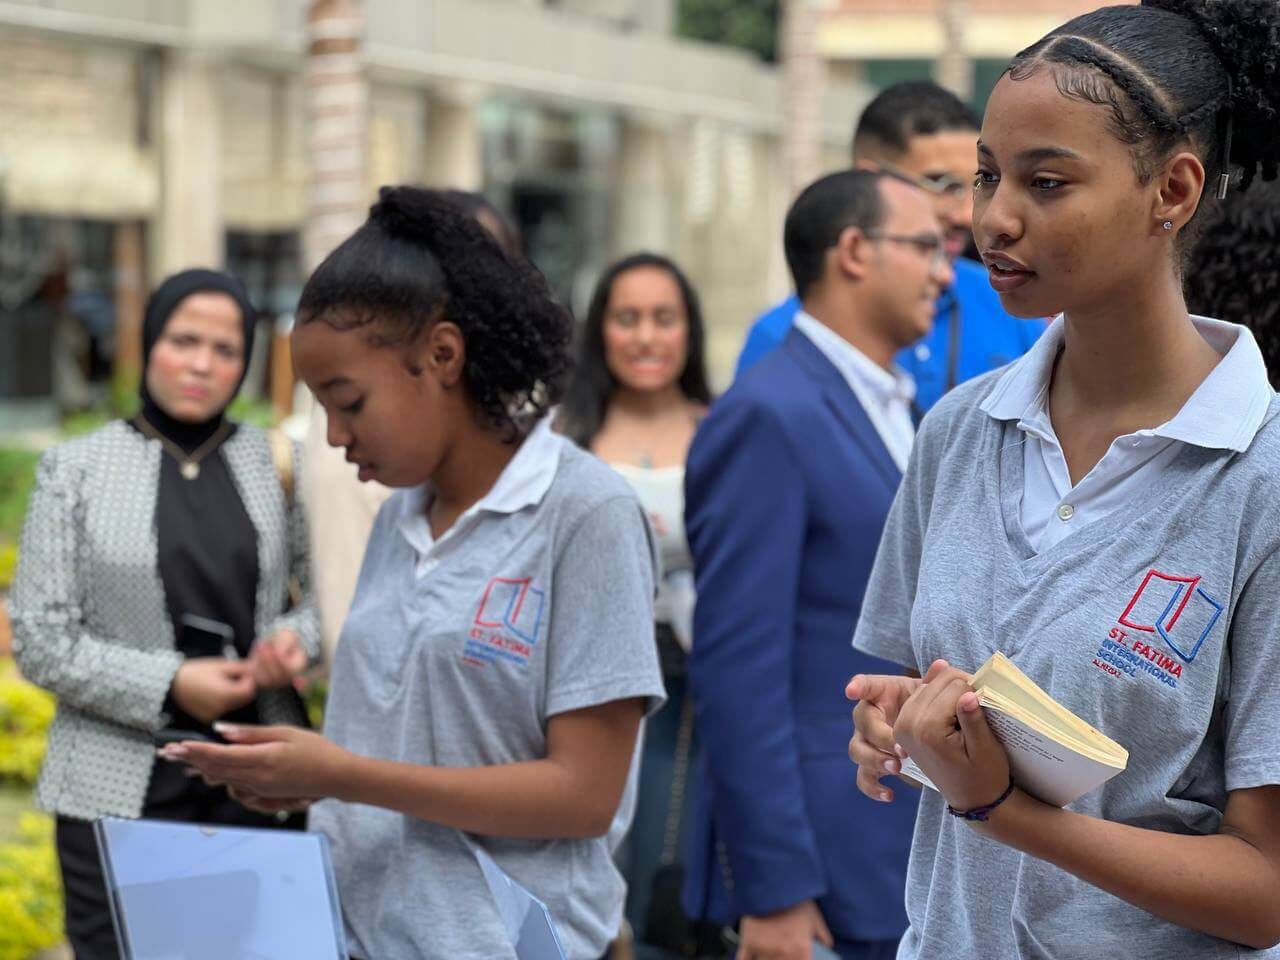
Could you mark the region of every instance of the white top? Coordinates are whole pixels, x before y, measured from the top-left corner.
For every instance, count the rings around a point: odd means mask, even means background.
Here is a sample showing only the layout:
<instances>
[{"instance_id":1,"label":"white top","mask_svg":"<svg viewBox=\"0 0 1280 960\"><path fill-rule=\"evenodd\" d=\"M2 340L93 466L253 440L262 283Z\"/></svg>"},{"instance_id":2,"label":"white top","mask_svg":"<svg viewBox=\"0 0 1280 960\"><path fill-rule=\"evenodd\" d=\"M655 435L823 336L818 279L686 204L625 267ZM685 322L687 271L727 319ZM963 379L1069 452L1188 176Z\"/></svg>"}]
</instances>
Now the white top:
<instances>
[{"instance_id":1,"label":"white top","mask_svg":"<svg viewBox=\"0 0 1280 960\"><path fill-rule=\"evenodd\" d=\"M655 601L656 622L669 624L682 647L687 651L691 646L694 598L693 563L684 527L684 488L685 468L681 466L646 468L624 463L610 463L613 467L634 489L648 518L658 546L662 564L662 576Z\"/></svg>"},{"instance_id":2,"label":"white top","mask_svg":"<svg viewBox=\"0 0 1280 960\"><path fill-rule=\"evenodd\" d=\"M1199 333L1223 357L1180 410L1166 423L1117 438L1102 459L1074 487L1048 412L1048 391L1053 368L1065 336L1064 320L1060 315L1025 356L1010 365L980 408L997 420L1015 420L1024 437L1024 484L1020 513L1023 530L1039 553L1067 538L1076 530L1137 500L1185 445L1244 451L1257 431L1274 394L1268 380L1266 366L1252 333L1245 327L1201 317L1191 317Z\"/></svg>"},{"instance_id":3,"label":"white top","mask_svg":"<svg viewBox=\"0 0 1280 960\"><path fill-rule=\"evenodd\" d=\"M915 383L906 372L895 366L892 371L884 369L825 324L801 310L796 314L795 324L834 365L847 382L899 469L905 471L915 437L915 429L911 414L911 406L916 390Z\"/></svg>"}]
</instances>

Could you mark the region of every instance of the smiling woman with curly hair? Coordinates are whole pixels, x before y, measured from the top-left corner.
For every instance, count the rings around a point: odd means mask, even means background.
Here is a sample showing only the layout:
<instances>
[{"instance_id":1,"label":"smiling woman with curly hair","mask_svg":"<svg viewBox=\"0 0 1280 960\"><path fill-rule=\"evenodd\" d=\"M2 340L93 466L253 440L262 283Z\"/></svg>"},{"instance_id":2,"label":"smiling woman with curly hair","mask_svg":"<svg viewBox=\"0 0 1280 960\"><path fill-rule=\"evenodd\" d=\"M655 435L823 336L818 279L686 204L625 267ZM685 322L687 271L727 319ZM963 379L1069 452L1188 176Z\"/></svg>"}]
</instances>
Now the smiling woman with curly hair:
<instances>
[{"instance_id":1,"label":"smiling woman with curly hair","mask_svg":"<svg viewBox=\"0 0 1280 960\"><path fill-rule=\"evenodd\" d=\"M625 480L551 430L542 415L559 399L567 363L570 321L531 265L506 255L474 219L440 191L385 187L367 222L320 265L302 293L292 345L297 369L328 413L328 439L359 466L360 478L399 488L378 514L334 663L324 736L276 727L221 727L229 746L189 743L166 750L261 810L294 809L325 799L312 810L311 826L331 838L351 952L368 959L510 957L513 951L474 854L479 846L551 908L569 958L596 960L619 928L624 891L606 835L621 807L642 716L664 698L652 633L655 560L643 513Z\"/></svg>"}]
</instances>

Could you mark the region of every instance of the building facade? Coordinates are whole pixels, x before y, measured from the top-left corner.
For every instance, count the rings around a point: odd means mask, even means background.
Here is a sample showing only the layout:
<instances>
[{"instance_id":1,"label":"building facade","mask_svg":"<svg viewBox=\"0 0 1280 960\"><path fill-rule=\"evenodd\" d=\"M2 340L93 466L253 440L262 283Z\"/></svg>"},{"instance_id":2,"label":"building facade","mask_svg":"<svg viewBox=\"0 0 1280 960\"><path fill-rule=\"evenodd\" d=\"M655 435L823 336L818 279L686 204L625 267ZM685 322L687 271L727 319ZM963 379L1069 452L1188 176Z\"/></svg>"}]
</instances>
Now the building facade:
<instances>
[{"instance_id":1,"label":"building facade","mask_svg":"<svg viewBox=\"0 0 1280 960\"><path fill-rule=\"evenodd\" d=\"M845 82L864 83L876 89L901 80L935 78L980 108L1012 56L1066 20L1109 3L1123 3L1135 0L822 0L819 47L831 66L833 74Z\"/></svg>"},{"instance_id":2,"label":"building facade","mask_svg":"<svg viewBox=\"0 0 1280 960\"><path fill-rule=\"evenodd\" d=\"M138 325L146 290L168 272L192 265L225 264L242 276L269 317L288 318L304 278L302 244L312 166L307 153L305 70L306 0L0 0L0 427L41 421L92 402L113 371L137 365ZM749 318L788 288L779 230L789 197L781 170L782 92L778 71L745 53L675 38L673 0L365 0L363 56L367 86L365 162L370 200L380 184L407 182L481 190L520 224L529 253L565 301L580 309L598 272L611 258L645 247L670 254L686 267L704 299L713 364L724 378ZM845 163L851 124L866 97L860 85L836 83L826 89L821 135L828 168Z\"/></svg>"}]
</instances>

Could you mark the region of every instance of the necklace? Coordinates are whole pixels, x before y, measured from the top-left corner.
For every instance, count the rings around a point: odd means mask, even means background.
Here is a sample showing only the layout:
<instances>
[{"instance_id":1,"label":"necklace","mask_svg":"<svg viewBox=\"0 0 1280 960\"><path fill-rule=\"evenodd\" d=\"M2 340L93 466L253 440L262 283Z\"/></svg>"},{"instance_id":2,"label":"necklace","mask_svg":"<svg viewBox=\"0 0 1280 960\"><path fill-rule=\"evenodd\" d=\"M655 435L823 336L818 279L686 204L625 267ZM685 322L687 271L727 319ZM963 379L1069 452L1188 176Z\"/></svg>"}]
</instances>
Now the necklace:
<instances>
[{"instance_id":1,"label":"necklace","mask_svg":"<svg viewBox=\"0 0 1280 960\"><path fill-rule=\"evenodd\" d=\"M210 438L189 454L162 434L142 415L138 414L134 420L141 432L149 438L157 440L168 453L178 462L180 475L186 480L193 481L200 475L200 463L217 447L230 431L230 424L224 421Z\"/></svg>"}]
</instances>

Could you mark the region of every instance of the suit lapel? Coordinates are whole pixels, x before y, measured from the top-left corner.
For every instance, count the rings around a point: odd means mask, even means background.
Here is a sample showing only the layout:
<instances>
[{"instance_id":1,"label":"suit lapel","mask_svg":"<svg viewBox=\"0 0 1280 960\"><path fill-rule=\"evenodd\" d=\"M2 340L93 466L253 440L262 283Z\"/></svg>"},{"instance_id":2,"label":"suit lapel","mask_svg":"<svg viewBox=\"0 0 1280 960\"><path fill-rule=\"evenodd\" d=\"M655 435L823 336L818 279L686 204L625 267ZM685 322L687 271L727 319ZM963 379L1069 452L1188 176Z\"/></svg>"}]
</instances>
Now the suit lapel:
<instances>
[{"instance_id":1,"label":"suit lapel","mask_svg":"<svg viewBox=\"0 0 1280 960\"><path fill-rule=\"evenodd\" d=\"M895 492L901 482L902 475L880 436L846 380L840 372L812 341L801 330L793 329L783 345L808 372L821 390L824 400L838 420L864 452L868 461Z\"/></svg>"}]
</instances>

